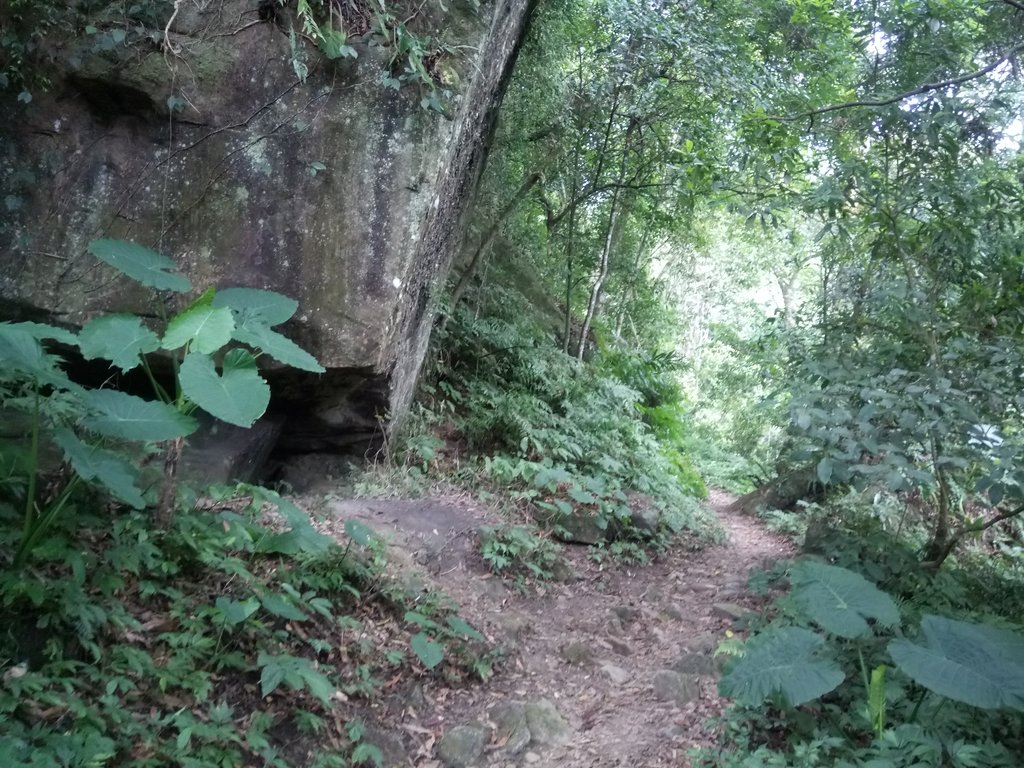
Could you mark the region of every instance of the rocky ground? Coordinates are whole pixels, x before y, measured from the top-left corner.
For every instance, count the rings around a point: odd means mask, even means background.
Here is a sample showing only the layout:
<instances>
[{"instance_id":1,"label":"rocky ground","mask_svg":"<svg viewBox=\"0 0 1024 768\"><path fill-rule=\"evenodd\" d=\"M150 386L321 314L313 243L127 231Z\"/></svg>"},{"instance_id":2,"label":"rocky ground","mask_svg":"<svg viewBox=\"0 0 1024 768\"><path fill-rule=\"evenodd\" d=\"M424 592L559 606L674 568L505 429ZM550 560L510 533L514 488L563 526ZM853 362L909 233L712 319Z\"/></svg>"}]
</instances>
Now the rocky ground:
<instances>
[{"instance_id":1,"label":"rocky ground","mask_svg":"<svg viewBox=\"0 0 1024 768\"><path fill-rule=\"evenodd\" d=\"M390 540L390 558L408 574L452 596L461 606L460 615L508 651L504 662L486 684L453 689L431 680L379 704L368 737L384 750L388 765L461 768L473 766L589 768L687 766L690 749L715 743L714 720L724 704L717 694L715 649L739 618L762 603L745 590L748 572L792 555L791 545L753 518L731 510L732 497L716 492L709 498L728 537L722 544L698 549L681 544L647 567L627 566L607 558L596 563L588 547L567 548L570 569L559 583L543 582L525 591L491 574L480 556L476 530L494 520L465 501L339 501L329 505L329 526L357 517Z\"/></svg>"}]
</instances>

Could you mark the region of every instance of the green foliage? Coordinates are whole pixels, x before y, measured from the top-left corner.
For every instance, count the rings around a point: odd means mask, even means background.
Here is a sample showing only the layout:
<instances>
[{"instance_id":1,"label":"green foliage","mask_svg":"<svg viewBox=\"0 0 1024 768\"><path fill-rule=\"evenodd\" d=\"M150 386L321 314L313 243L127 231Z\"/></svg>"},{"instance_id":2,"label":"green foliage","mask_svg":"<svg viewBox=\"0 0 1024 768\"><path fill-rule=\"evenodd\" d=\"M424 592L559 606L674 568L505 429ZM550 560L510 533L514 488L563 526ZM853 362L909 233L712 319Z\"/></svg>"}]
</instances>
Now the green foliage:
<instances>
[{"instance_id":1,"label":"green foliage","mask_svg":"<svg viewBox=\"0 0 1024 768\"><path fill-rule=\"evenodd\" d=\"M539 579L549 579L553 577L553 568L561 557L557 546L547 538L543 536L532 526L513 525L512 524L483 528L479 533L480 537L481 554L495 574L529 575Z\"/></svg>"},{"instance_id":2,"label":"green foliage","mask_svg":"<svg viewBox=\"0 0 1024 768\"><path fill-rule=\"evenodd\" d=\"M1024 711L1024 635L983 624L974 624L927 614L922 620L920 629L925 645L918 645L903 639L893 640L887 648L897 666L917 683L943 696L977 707L989 709L1007 708Z\"/></svg>"},{"instance_id":3,"label":"green foliage","mask_svg":"<svg viewBox=\"0 0 1024 768\"><path fill-rule=\"evenodd\" d=\"M13 446L3 452L24 457L13 468L26 478L7 484L18 491L9 500L24 509L23 537L14 564L23 566L58 515L65 513L82 480L136 509L155 501L140 486L139 457L160 444L183 439L199 427L191 413L198 407L221 420L247 428L266 411L270 396L269 387L259 374L254 353L231 344L234 339L262 353L261 339L271 339L272 353L314 372L324 370L312 357L287 340L297 353L282 355L270 326L288 320L298 306L288 299L266 291L230 291L218 300L212 289L168 321L162 339L136 316L121 314L99 317L87 324L78 337L66 330L33 323L0 323L0 360L6 372L0 379L0 401L8 411L24 414L29 425L23 434L12 435ZM171 260L134 243L99 239L90 243L89 251L125 275L155 290L184 291L191 287ZM78 347L86 359L105 359L123 373L138 369L146 375L153 388L154 401L111 389L87 390L71 381L61 370L62 358L48 351L41 341L51 338L69 347ZM38 491L42 473L51 469L42 465L43 448L51 443L60 448L73 474L58 480L56 489L45 502ZM158 346L171 353L178 374L171 395L155 380L146 356ZM214 358L223 355L219 373ZM254 330L264 335L254 339Z\"/></svg>"},{"instance_id":4,"label":"green foliage","mask_svg":"<svg viewBox=\"0 0 1024 768\"><path fill-rule=\"evenodd\" d=\"M144 325L141 318L128 314L110 314L93 319L84 326L78 336L78 348L86 360L104 359L109 361L124 374L138 366L140 357L154 352L160 348L160 339L155 333Z\"/></svg>"},{"instance_id":5,"label":"green foliage","mask_svg":"<svg viewBox=\"0 0 1024 768\"><path fill-rule=\"evenodd\" d=\"M885 733L886 719L886 703L887 699L886 688L886 665L879 665L872 670L867 695L868 717L877 738Z\"/></svg>"},{"instance_id":6,"label":"green foliage","mask_svg":"<svg viewBox=\"0 0 1024 768\"><path fill-rule=\"evenodd\" d=\"M186 355L179 369L179 380L182 393L195 404L226 422L244 427L250 427L265 411L270 399L270 388L259 374L254 356L245 350L236 349L228 352L224 357L221 373L217 372L214 361L207 355L194 352Z\"/></svg>"},{"instance_id":7,"label":"green foliage","mask_svg":"<svg viewBox=\"0 0 1024 768\"><path fill-rule=\"evenodd\" d=\"M294 507L271 491L250 486L213 490L201 509L182 510L165 530L157 530L145 513L79 504L76 516L56 519L30 570L0 569L0 663L6 683L0 693L0 762L4 765L306 765L295 756L309 750L321 753L325 764L343 765L377 755L362 739L362 730L343 726L352 719L348 699L375 696L375 679L402 667L411 636L392 622L379 620L411 604L377 589L382 573L354 540L345 550L313 529L305 512L296 524ZM457 675L464 664L476 675L490 660L476 651L484 637L447 608L437 608L438 622L423 617L428 631L442 636L446 649L445 674ZM18 543L17 515L0 506L0 555L7 557ZM391 629L376 635L379 646L359 642L364 620ZM290 535L303 546L286 546Z\"/></svg>"},{"instance_id":8,"label":"green foliage","mask_svg":"<svg viewBox=\"0 0 1024 768\"><path fill-rule=\"evenodd\" d=\"M192 287L190 281L185 277L177 273L179 267L172 260L145 247L129 241L101 239L90 242L88 248L89 252L118 271L144 286L159 290L167 290L180 293L189 291ZM183 342L167 348L176 348L185 344Z\"/></svg>"},{"instance_id":9,"label":"green foliage","mask_svg":"<svg viewBox=\"0 0 1024 768\"><path fill-rule=\"evenodd\" d=\"M870 632L869 619L885 627L891 627L900 621L899 609L890 597L858 574L848 570L811 561L805 561L794 566L791 572L794 601L806 615L831 634L846 638L862 637Z\"/></svg>"},{"instance_id":10,"label":"green foliage","mask_svg":"<svg viewBox=\"0 0 1024 768\"><path fill-rule=\"evenodd\" d=\"M446 81L438 66L440 60L455 53L449 46L433 41L429 34L413 31L414 22L424 9L423 4L411 15L395 12L393 6L381 0L373 0L357 12L350 12L326 0L297 0L296 8L300 29L291 29L292 64L298 78L304 81L308 75L308 67L296 37L300 35L314 44L327 59L357 58L359 54L354 44L361 42L386 50L388 55L387 67L381 78L382 86L398 90L408 83L420 90L422 108L446 114L454 83ZM440 2L440 10L447 15L450 11ZM289 0L276 0L285 6Z\"/></svg>"},{"instance_id":11,"label":"green foliage","mask_svg":"<svg viewBox=\"0 0 1024 768\"><path fill-rule=\"evenodd\" d=\"M67 33L71 27L67 10L50 3L40 3L33 0L9 0L0 11L0 92L7 89L18 90L20 103L29 103L32 99L32 91L49 86L49 81L40 63L45 57L47 37L55 32Z\"/></svg>"},{"instance_id":12,"label":"green foliage","mask_svg":"<svg viewBox=\"0 0 1024 768\"><path fill-rule=\"evenodd\" d=\"M436 641L423 632L419 632L414 635L411 640L410 647L427 670L431 670L438 666L443 660L444 656L443 647Z\"/></svg>"},{"instance_id":13,"label":"green foliage","mask_svg":"<svg viewBox=\"0 0 1024 768\"><path fill-rule=\"evenodd\" d=\"M417 610L405 611L404 620L418 630L412 635L409 645L415 656L427 671L435 671L447 658L452 660L452 669L445 672L458 675L455 670L462 668L470 670L479 679L486 681L492 674L492 655L484 650L485 637L456 613L451 612L452 606L435 606L428 603Z\"/></svg>"},{"instance_id":14,"label":"green foliage","mask_svg":"<svg viewBox=\"0 0 1024 768\"><path fill-rule=\"evenodd\" d=\"M640 409L645 397L611 372L581 364L562 353L543 330L526 322L499 319L477 320L459 308L438 347L445 351L428 404L436 423L444 423L454 439L464 441L468 450L482 455L473 482L501 488L536 519L556 526L567 513L591 515L600 529L641 539L647 535L633 524L633 505L650 504L662 512L668 530L698 529L703 524L693 498L705 492L701 482L678 449L666 448ZM631 362L624 352L615 358L617 366L634 376L645 375L649 362ZM679 398L679 392L666 373L658 397ZM684 429L682 411L675 411L671 428L677 432ZM649 383L652 399L656 385Z\"/></svg>"},{"instance_id":15,"label":"green foliage","mask_svg":"<svg viewBox=\"0 0 1024 768\"><path fill-rule=\"evenodd\" d=\"M1024 635L1000 627L991 620L980 624L926 614L919 624L923 645L897 636L913 632L910 609L901 613L891 598L857 573L805 560L791 568L792 595L778 599L776 620L745 643L728 666L720 684L721 692L751 707L770 699L777 703L787 723L790 755L761 746L742 762L715 761L716 765L782 765L813 752L829 765L1013 765L1013 751L1024 745L1019 719L997 715L983 726L960 705L942 706L947 699L973 707L1024 711L1022 692ZM770 714L753 716L759 723L744 737L757 741L759 728L770 732L780 725ZM839 732L863 733L865 747L827 734ZM829 633L824 637L800 626L810 618ZM798 707L817 699L815 718ZM751 709L740 708L730 717L751 718ZM860 675L847 673L859 667Z\"/></svg>"},{"instance_id":16,"label":"green foliage","mask_svg":"<svg viewBox=\"0 0 1024 768\"><path fill-rule=\"evenodd\" d=\"M817 658L825 644L823 639L811 631L795 627L789 627L759 636L746 644L741 660L733 665L727 675L722 678L720 689L723 694L750 704L758 704L777 692L789 706L799 706L834 690L846 676L835 662L825 659Z\"/></svg>"}]
</instances>

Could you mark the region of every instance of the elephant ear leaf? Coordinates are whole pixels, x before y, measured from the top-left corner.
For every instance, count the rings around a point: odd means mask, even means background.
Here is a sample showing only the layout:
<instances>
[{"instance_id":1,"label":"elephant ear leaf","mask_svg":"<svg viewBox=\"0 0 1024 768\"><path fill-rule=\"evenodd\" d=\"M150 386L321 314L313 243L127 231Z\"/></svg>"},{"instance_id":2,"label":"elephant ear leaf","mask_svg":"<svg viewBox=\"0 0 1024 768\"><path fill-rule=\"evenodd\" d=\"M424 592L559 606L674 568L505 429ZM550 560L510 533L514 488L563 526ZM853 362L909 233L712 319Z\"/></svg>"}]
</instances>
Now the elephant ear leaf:
<instances>
[{"instance_id":1,"label":"elephant ear leaf","mask_svg":"<svg viewBox=\"0 0 1024 768\"><path fill-rule=\"evenodd\" d=\"M793 599L806 615L828 632L846 638L860 637L869 633L870 629L867 619L871 619L884 626L892 626L898 623L900 618L898 607L891 597L861 576L847 569L811 561L804 561L794 566L791 573L791 581L793 585Z\"/></svg>"},{"instance_id":2,"label":"elephant ear leaf","mask_svg":"<svg viewBox=\"0 0 1024 768\"><path fill-rule=\"evenodd\" d=\"M62 449L66 458L74 469L84 480L96 483L104 488L113 496L134 508L141 509L146 505L141 492L137 486L138 470L123 456L112 451L87 444L78 439L69 429L59 429L54 434L54 440Z\"/></svg>"},{"instance_id":3,"label":"elephant ear leaf","mask_svg":"<svg viewBox=\"0 0 1024 768\"><path fill-rule=\"evenodd\" d=\"M225 355L222 372L218 373L212 359L206 355L191 353L186 356L179 369L179 379L185 396L214 417L235 425L247 428L265 413L270 397L270 386L260 377L255 360L250 353L240 349L232 349Z\"/></svg>"},{"instance_id":4,"label":"elephant ear leaf","mask_svg":"<svg viewBox=\"0 0 1024 768\"><path fill-rule=\"evenodd\" d=\"M127 314L111 314L92 320L82 329L79 340L81 352L86 359L107 359L124 373L138 366L143 355L153 352L159 348L159 340L155 333L143 325L141 319L136 316Z\"/></svg>"},{"instance_id":5,"label":"elephant ear leaf","mask_svg":"<svg viewBox=\"0 0 1024 768\"><path fill-rule=\"evenodd\" d=\"M114 390L89 390L83 396L83 400L92 412L81 420L82 425L89 430L105 436L134 441L163 441L186 436L194 432L198 425L192 417L178 411L171 405L158 401L148 401L126 393Z\"/></svg>"},{"instance_id":6,"label":"elephant ear leaf","mask_svg":"<svg viewBox=\"0 0 1024 768\"><path fill-rule=\"evenodd\" d=\"M737 699L746 704L756 706L772 695L780 695L791 706L798 706L833 691L846 677L835 661L817 657L825 642L820 636L805 628L787 627L758 635L746 643L743 656L736 660L718 684L721 695Z\"/></svg>"},{"instance_id":7,"label":"elephant ear leaf","mask_svg":"<svg viewBox=\"0 0 1024 768\"><path fill-rule=\"evenodd\" d=\"M108 239L91 240L87 248L90 253L130 278L145 286L160 290L183 292L191 291L191 283L187 278L177 272L178 267L172 260L136 243L127 241Z\"/></svg>"},{"instance_id":8,"label":"elephant ear leaf","mask_svg":"<svg viewBox=\"0 0 1024 768\"><path fill-rule=\"evenodd\" d=\"M288 321L298 309L297 301L276 292L258 289L244 288L227 288L216 292L212 302L214 307L228 307L237 314L241 325L247 322L256 322L271 327Z\"/></svg>"},{"instance_id":9,"label":"elephant ear leaf","mask_svg":"<svg viewBox=\"0 0 1024 768\"><path fill-rule=\"evenodd\" d=\"M217 292L213 300L213 307L229 309L234 313L236 327L231 334L233 338L273 358L285 365L312 372L321 373L325 370L314 357L284 335L272 330L271 326L285 322L294 316L299 304L294 300L272 291L243 288L230 288Z\"/></svg>"},{"instance_id":10,"label":"elephant ear leaf","mask_svg":"<svg viewBox=\"0 0 1024 768\"><path fill-rule=\"evenodd\" d=\"M436 641L423 632L419 632L412 637L410 643L411 648L420 661L428 670L433 669L439 665L444 659L444 651L442 646Z\"/></svg>"},{"instance_id":11,"label":"elephant ear leaf","mask_svg":"<svg viewBox=\"0 0 1024 768\"><path fill-rule=\"evenodd\" d=\"M888 650L897 667L917 683L939 695L979 708L1024 710L1024 637L1019 634L987 625L970 623L927 614L921 622L921 645L899 638L889 643Z\"/></svg>"}]
</instances>

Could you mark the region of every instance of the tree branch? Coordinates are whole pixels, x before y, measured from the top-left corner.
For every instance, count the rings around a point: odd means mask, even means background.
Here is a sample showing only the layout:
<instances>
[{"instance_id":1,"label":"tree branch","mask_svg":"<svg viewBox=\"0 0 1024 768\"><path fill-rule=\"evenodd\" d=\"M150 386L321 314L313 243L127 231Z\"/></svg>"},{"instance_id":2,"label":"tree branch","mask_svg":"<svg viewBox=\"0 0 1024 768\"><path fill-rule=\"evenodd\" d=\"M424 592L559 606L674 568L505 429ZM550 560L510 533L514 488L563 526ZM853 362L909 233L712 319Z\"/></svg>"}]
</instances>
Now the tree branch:
<instances>
[{"instance_id":1,"label":"tree branch","mask_svg":"<svg viewBox=\"0 0 1024 768\"><path fill-rule=\"evenodd\" d=\"M1017 0L1000 0L1004 3L1020 11L1024 11L1024 3L1020 2Z\"/></svg>"},{"instance_id":2,"label":"tree branch","mask_svg":"<svg viewBox=\"0 0 1024 768\"><path fill-rule=\"evenodd\" d=\"M1024 513L1024 506L1020 506L1015 509L1003 513L981 524L974 526L962 528L956 534L958 538L974 533L982 532L999 523Z\"/></svg>"},{"instance_id":3,"label":"tree branch","mask_svg":"<svg viewBox=\"0 0 1024 768\"><path fill-rule=\"evenodd\" d=\"M1009 49L985 67L958 77L932 83L927 83L900 94L884 98L857 100L827 106L792 115L767 117L766 119L789 122L847 109L869 107L874 108L892 105L913 97L949 87L960 85L985 76L1016 55L1024 50L1024 42ZM1018 4L1017 0L1001 0L1024 10L1024 3Z\"/></svg>"},{"instance_id":4,"label":"tree branch","mask_svg":"<svg viewBox=\"0 0 1024 768\"><path fill-rule=\"evenodd\" d=\"M636 191L674 186L674 182L656 182L640 183L626 181L628 182L608 182L587 187L571 200L567 201L561 210L555 213L551 203L542 193L537 198L546 214L546 222L549 232L553 231L575 207L601 193L620 190L631 190Z\"/></svg>"},{"instance_id":5,"label":"tree branch","mask_svg":"<svg viewBox=\"0 0 1024 768\"><path fill-rule=\"evenodd\" d=\"M965 536L974 533L982 532L999 523L1024 513L1024 504L1014 509L1003 513L981 524L958 529L950 538L946 545L934 560L925 564L937 570Z\"/></svg>"}]
</instances>

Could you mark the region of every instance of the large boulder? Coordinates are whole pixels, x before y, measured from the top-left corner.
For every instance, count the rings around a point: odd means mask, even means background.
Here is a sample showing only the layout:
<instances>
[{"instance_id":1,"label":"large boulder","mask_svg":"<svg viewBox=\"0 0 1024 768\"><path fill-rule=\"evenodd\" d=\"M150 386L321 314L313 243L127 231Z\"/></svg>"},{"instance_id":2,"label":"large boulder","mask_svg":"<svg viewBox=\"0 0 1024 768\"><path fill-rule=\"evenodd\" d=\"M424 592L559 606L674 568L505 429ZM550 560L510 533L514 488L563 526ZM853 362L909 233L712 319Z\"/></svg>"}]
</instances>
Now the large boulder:
<instances>
[{"instance_id":1,"label":"large boulder","mask_svg":"<svg viewBox=\"0 0 1024 768\"><path fill-rule=\"evenodd\" d=\"M101 237L131 239L175 259L197 289L242 286L275 290L300 300L299 313L283 331L315 354L329 372L319 377L269 369L277 408L291 415L282 439L303 450L332 450L360 444L407 408L424 357L434 312L433 299L447 276L482 167L507 78L536 0L494 0L477 5L467 0L444 6L392 3L396 18L412 17L409 28L446 45L428 64L454 94L442 114L420 105L426 93L414 84L394 90L381 83L396 50L369 36L350 39L358 57L329 61L304 40L290 4L256 0L225 0L215 3L178 3L178 13L146 28L96 12L96 33L55 45L54 86L25 104L0 91L6 117L0 129L0 319L44 318L76 327L98 313L123 310L159 317L153 297L86 254L88 241ZM362 7L368 19L371 4L343 4L347 14ZM170 47L160 45L168 19Z\"/></svg>"}]
</instances>

